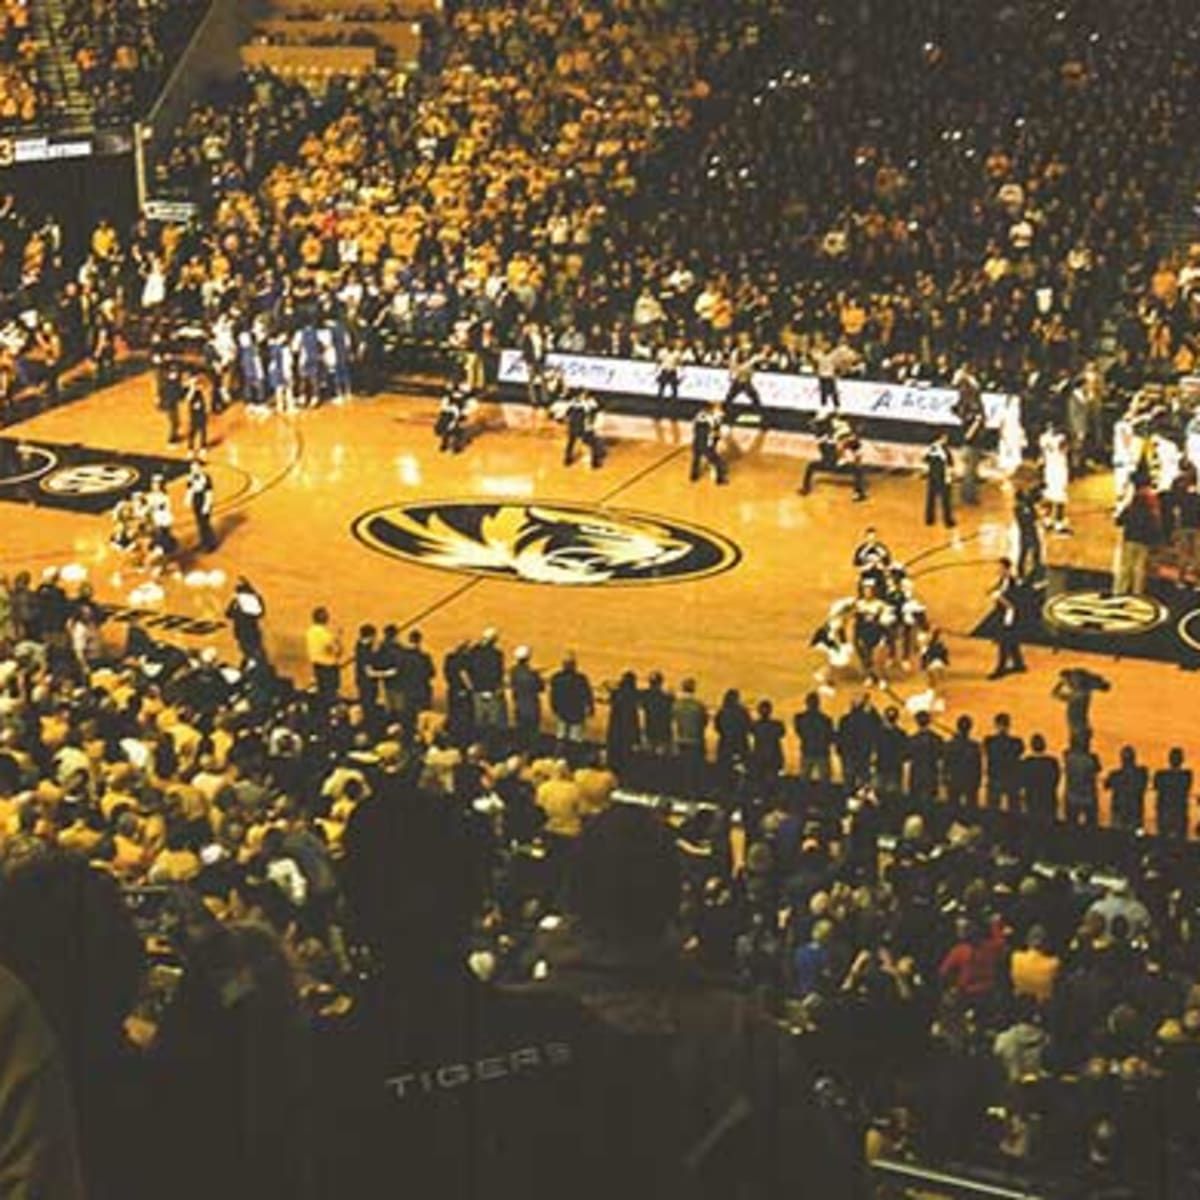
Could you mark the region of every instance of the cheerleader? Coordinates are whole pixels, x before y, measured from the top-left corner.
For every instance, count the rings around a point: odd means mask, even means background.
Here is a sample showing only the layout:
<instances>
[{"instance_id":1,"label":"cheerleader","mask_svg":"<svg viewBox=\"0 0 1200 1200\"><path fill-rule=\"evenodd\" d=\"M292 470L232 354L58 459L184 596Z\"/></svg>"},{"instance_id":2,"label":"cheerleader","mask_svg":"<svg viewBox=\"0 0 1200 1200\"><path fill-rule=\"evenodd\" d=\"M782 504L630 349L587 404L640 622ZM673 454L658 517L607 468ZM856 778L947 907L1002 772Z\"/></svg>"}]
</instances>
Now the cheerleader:
<instances>
[{"instance_id":1,"label":"cheerleader","mask_svg":"<svg viewBox=\"0 0 1200 1200\"><path fill-rule=\"evenodd\" d=\"M834 695L836 674L849 667L853 657L854 647L849 635L849 622L855 603L852 599L845 599L834 604L831 608L827 620L814 632L809 644L820 650L825 657L825 665L816 672L815 677L820 693L827 695Z\"/></svg>"},{"instance_id":2,"label":"cheerleader","mask_svg":"<svg viewBox=\"0 0 1200 1200\"><path fill-rule=\"evenodd\" d=\"M864 581L860 595L854 605L854 645L864 674L867 687L881 686L885 673L883 668L890 627L894 622L894 613L887 601L878 595L875 585L870 581Z\"/></svg>"},{"instance_id":3,"label":"cheerleader","mask_svg":"<svg viewBox=\"0 0 1200 1200\"><path fill-rule=\"evenodd\" d=\"M1043 497L1048 507L1045 523L1046 527L1060 534L1067 534L1071 532L1066 516L1069 482L1069 443L1066 434L1050 422L1041 436L1039 444L1043 471Z\"/></svg>"},{"instance_id":4,"label":"cheerleader","mask_svg":"<svg viewBox=\"0 0 1200 1200\"><path fill-rule=\"evenodd\" d=\"M950 661L949 651L941 628L935 627L920 634L921 646L921 666L925 674L930 693L935 699L935 710L940 711L945 708L940 696L942 683Z\"/></svg>"},{"instance_id":5,"label":"cheerleader","mask_svg":"<svg viewBox=\"0 0 1200 1200\"><path fill-rule=\"evenodd\" d=\"M920 662L927 681L927 690L911 695L906 702L906 708L913 714L923 712L932 713L945 711L945 702L940 693L940 686L949 662L949 652L939 628L920 633Z\"/></svg>"},{"instance_id":6,"label":"cheerleader","mask_svg":"<svg viewBox=\"0 0 1200 1200\"><path fill-rule=\"evenodd\" d=\"M110 538L111 545L120 552L128 554L137 548L140 534L141 520L134 497L120 500L114 507L112 513L113 528Z\"/></svg>"},{"instance_id":7,"label":"cheerleader","mask_svg":"<svg viewBox=\"0 0 1200 1200\"><path fill-rule=\"evenodd\" d=\"M894 567L891 574L889 598L893 613L893 623L889 629L889 642L894 662L900 650L900 666L907 672L918 652L921 636L928 628L927 612L924 603L915 595L915 586L902 567Z\"/></svg>"},{"instance_id":8,"label":"cheerleader","mask_svg":"<svg viewBox=\"0 0 1200 1200\"><path fill-rule=\"evenodd\" d=\"M146 504L150 522L153 529L153 544L163 558L174 554L178 549L178 542L174 533L174 514L170 498L166 491L164 478L160 475L153 475L150 490L146 497Z\"/></svg>"}]
</instances>

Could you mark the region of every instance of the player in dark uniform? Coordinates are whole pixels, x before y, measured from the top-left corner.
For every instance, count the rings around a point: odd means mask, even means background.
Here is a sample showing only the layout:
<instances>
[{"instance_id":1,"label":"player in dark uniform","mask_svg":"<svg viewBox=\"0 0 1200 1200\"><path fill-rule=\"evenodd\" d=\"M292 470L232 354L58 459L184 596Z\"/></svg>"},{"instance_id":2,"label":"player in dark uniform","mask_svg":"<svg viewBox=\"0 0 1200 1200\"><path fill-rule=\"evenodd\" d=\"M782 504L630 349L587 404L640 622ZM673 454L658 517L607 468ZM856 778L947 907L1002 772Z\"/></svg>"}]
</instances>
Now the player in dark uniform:
<instances>
[{"instance_id":1,"label":"player in dark uniform","mask_svg":"<svg viewBox=\"0 0 1200 1200\"><path fill-rule=\"evenodd\" d=\"M1021 610L1022 586L1010 559L1004 557L1000 562L1000 573L991 593L995 609L996 631L995 636L998 652L997 664L988 679L997 679L1011 672L1023 672L1027 669L1024 661L1020 642L1022 614Z\"/></svg>"},{"instance_id":2,"label":"player in dark uniform","mask_svg":"<svg viewBox=\"0 0 1200 1200\"><path fill-rule=\"evenodd\" d=\"M722 421L720 405L713 404L698 412L693 420L692 433L692 450L690 474L691 482L699 481L704 465L712 466L717 484L723 485L728 482L727 466L719 451Z\"/></svg>"},{"instance_id":3,"label":"player in dark uniform","mask_svg":"<svg viewBox=\"0 0 1200 1200\"><path fill-rule=\"evenodd\" d=\"M817 421L818 446L819 458L807 464L799 494L806 495L810 493L814 476L819 472L841 475L849 474L853 480L855 501L866 500L865 476L862 464L862 444L851 422L839 413L826 413Z\"/></svg>"},{"instance_id":4,"label":"player in dark uniform","mask_svg":"<svg viewBox=\"0 0 1200 1200\"><path fill-rule=\"evenodd\" d=\"M184 388L183 403L188 416L187 446L190 451L207 449L208 443L208 405L200 371L191 371L184 377Z\"/></svg>"},{"instance_id":5,"label":"player in dark uniform","mask_svg":"<svg viewBox=\"0 0 1200 1200\"><path fill-rule=\"evenodd\" d=\"M564 457L564 465L569 466L573 464L577 447L581 443L589 449L592 468L599 468L603 462L605 451L597 432L597 423L600 409L594 395L582 390L570 398L567 403L565 416L568 434Z\"/></svg>"},{"instance_id":6,"label":"player in dark uniform","mask_svg":"<svg viewBox=\"0 0 1200 1200\"><path fill-rule=\"evenodd\" d=\"M439 437L439 450L443 452L449 451L458 454L465 448L468 439L467 428L467 412L471 397L464 385L456 384L447 389L442 396L433 432Z\"/></svg>"},{"instance_id":7,"label":"player in dark uniform","mask_svg":"<svg viewBox=\"0 0 1200 1200\"><path fill-rule=\"evenodd\" d=\"M935 524L936 509L940 506L944 525L951 528L955 525L951 497L952 458L946 433L939 433L927 449L925 456L926 472L925 525Z\"/></svg>"}]
</instances>

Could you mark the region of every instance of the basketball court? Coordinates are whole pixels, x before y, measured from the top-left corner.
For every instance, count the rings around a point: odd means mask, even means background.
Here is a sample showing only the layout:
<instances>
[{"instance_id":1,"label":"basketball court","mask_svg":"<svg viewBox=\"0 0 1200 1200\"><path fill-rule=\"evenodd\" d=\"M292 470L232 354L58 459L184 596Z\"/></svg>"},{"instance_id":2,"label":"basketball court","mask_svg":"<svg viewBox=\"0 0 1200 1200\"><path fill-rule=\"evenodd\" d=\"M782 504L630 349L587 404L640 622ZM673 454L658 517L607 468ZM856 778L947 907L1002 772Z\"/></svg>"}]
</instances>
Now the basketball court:
<instances>
[{"instance_id":1,"label":"basketball court","mask_svg":"<svg viewBox=\"0 0 1200 1200\"><path fill-rule=\"evenodd\" d=\"M1093 706L1098 749L1107 768L1124 740L1132 740L1150 766L1160 765L1169 745L1192 741L1197 679L1174 661L1171 646L1200 640L1200 620L1190 603L1109 599L1102 594L1113 551L1111 478L1101 474L1082 481L1073 490L1074 537L1049 537L1046 557L1061 570L1056 620L1027 651L1030 673L989 683L995 648L978 634L998 558L1009 545L1008 499L998 484L985 485L981 507L960 510L954 531L923 525L923 481L910 469L874 470L867 503L853 504L849 481L821 479L807 499L796 494L802 463L747 427L736 432L730 486L688 482L690 431L686 422L644 422L639 439L612 439L604 467L564 466L562 426L517 406L485 406L476 417L484 426L462 455L440 454L433 434L434 400L393 395L284 416L249 414L241 405L211 420L209 461L217 492L218 553L200 557L180 478L187 454L166 444L165 422L155 409L152 377L147 373L2 431L27 449L0 474L0 571L79 564L119 621L137 609L153 635L234 652L223 614L235 576L246 574L267 599L267 644L284 668L303 673L302 636L313 605L327 604L350 645L360 622L420 627L437 659L453 644L494 625L507 648L530 644L536 666L553 669L570 649L598 685L628 670L662 670L671 686L690 674L712 707L727 687L739 687L747 703L768 696L788 719L811 689L820 658L808 640L834 601L853 591L852 549L869 523L909 567L932 623L944 628L952 655L942 726L966 711L984 733L994 713L1007 709L1024 737L1040 728L1057 748L1066 736L1062 708L1049 694L1059 667L1082 664L1110 678L1115 688ZM159 596L109 543L111 504L156 471L169 476L183 556ZM901 702L926 688L918 672L891 680L892 697ZM861 689L850 677L827 706L836 713Z\"/></svg>"}]
</instances>

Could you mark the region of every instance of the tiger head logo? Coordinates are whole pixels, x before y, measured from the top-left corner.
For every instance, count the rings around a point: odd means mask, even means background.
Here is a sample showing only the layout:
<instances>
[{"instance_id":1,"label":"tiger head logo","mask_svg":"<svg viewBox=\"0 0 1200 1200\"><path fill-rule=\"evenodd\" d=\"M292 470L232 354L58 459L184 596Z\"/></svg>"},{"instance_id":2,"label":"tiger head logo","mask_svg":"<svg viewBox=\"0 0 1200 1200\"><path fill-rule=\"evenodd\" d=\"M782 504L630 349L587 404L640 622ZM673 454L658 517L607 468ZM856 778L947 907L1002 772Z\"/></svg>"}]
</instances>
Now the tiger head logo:
<instances>
[{"instance_id":1,"label":"tiger head logo","mask_svg":"<svg viewBox=\"0 0 1200 1200\"><path fill-rule=\"evenodd\" d=\"M646 514L561 503L424 502L416 504L391 506L364 514L354 524L355 537L373 550L428 566L477 576L563 586L652 583L702 577L728 569L740 559L738 549L719 535Z\"/></svg>"}]
</instances>

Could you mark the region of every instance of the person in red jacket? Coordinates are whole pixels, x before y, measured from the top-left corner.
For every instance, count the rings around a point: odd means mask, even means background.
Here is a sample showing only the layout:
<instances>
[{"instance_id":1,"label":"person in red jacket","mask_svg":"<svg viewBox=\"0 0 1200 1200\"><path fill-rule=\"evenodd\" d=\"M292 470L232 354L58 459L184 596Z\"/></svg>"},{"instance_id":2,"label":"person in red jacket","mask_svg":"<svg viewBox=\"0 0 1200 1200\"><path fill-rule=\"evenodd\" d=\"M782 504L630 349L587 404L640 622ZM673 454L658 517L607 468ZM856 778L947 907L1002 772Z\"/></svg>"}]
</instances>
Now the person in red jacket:
<instances>
[{"instance_id":1,"label":"person in red jacket","mask_svg":"<svg viewBox=\"0 0 1200 1200\"><path fill-rule=\"evenodd\" d=\"M999 917L993 919L987 931L976 921L963 922L959 932L959 939L946 954L939 967L939 976L944 986L956 988L969 1002L989 1000L996 992L1006 951L1006 931Z\"/></svg>"}]
</instances>

